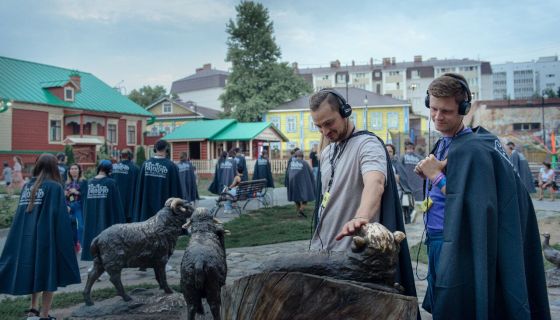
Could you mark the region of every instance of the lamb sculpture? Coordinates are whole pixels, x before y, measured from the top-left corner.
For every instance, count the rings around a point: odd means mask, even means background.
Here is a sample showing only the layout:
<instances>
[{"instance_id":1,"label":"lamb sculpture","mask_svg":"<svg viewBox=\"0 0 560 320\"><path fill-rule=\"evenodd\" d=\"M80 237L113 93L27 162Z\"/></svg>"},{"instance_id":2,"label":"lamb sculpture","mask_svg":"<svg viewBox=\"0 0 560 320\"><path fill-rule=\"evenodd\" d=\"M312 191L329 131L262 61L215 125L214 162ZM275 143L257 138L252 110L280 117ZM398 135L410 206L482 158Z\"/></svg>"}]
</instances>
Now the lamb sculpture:
<instances>
[{"instance_id":1,"label":"lamb sculpture","mask_svg":"<svg viewBox=\"0 0 560 320\"><path fill-rule=\"evenodd\" d=\"M203 314L202 298L206 298L211 310L214 319L220 319L221 294L221 287L225 284L227 271L226 256L224 242L224 234L227 233L220 222L214 218L208 209L204 208L197 208L189 220L183 227L190 230L191 237L189 243L184 253L181 265L181 286L188 310L187 319L194 320L196 313Z\"/></svg>"},{"instance_id":2,"label":"lamb sculpture","mask_svg":"<svg viewBox=\"0 0 560 320\"><path fill-rule=\"evenodd\" d=\"M179 198L169 198L162 209L154 216L143 222L123 224L116 224L104 230L93 240L90 248L93 258L93 268L88 274L88 278L83 293L85 304L89 306L94 305L91 296L91 287L104 271L108 273L111 281L117 290L117 294L126 301L130 301L131 297L126 294L121 279L121 269L126 268L138 267L143 268L153 268L158 285L168 294L173 292L167 282L165 268L169 258L173 253L178 238L182 233L182 226L195 209Z\"/></svg>"}]
</instances>

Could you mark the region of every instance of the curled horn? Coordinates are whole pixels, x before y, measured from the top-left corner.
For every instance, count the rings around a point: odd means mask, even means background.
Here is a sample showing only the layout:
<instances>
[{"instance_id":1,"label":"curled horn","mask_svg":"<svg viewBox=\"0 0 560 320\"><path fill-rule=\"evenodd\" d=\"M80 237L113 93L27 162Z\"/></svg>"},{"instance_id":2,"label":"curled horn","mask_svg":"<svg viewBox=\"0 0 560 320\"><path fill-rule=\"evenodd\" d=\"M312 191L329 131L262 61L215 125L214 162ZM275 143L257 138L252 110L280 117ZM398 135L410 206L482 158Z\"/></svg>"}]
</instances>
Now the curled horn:
<instances>
[{"instance_id":1,"label":"curled horn","mask_svg":"<svg viewBox=\"0 0 560 320\"><path fill-rule=\"evenodd\" d=\"M186 230L187 229L189 228L192 223L191 219L188 219L186 223L182 225L182 228Z\"/></svg>"},{"instance_id":2,"label":"curled horn","mask_svg":"<svg viewBox=\"0 0 560 320\"><path fill-rule=\"evenodd\" d=\"M406 237L406 236L403 232L399 231L395 231L393 234L394 235L394 239L396 243L401 243Z\"/></svg>"},{"instance_id":3,"label":"curled horn","mask_svg":"<svg viewBox=\"0 0 560 320\"><path fill-rule=\"evenodd\" d=\"M366 245L366 240L362 237L358 236L354 236L353 239L354 245L355 243L356 248L361 248Z\"/></svg>"},{"instance_id":4,"label":"curled horn","mask_svg":"<svg viewBox=\"0 0 560 320\"><path fill-rule=\"evenodd\" d=\"M214 223L219 224L223 224L223 222L222 222L216 218L214 216L213 221Z\"/></svg>"}]
</instances>

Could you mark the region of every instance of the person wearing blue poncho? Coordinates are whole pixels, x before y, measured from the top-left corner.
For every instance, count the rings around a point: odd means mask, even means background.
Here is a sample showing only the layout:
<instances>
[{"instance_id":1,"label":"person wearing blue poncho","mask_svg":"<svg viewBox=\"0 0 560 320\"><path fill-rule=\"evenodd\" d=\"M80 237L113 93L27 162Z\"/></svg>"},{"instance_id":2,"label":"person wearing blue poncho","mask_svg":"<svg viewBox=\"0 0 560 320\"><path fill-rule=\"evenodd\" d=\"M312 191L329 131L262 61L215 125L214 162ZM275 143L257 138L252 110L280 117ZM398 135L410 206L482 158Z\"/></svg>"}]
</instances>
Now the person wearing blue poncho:
<instances>
[{"instance_id":1,"label":"person wearing blue poncho","mask_svg":"<svg viewBox=\"0 0 560 320\"><path fill-rule=\"evenodd\" d=\"M274 188L274 182L271 169L270 161L268 160L268 156L266 152L263 152L262 155L255 163L254 171L253 176L253 180L266 179L267 181L266 188Z\"/></svg>"},{"instance_id":2,"label":"person wearing blue poncho","mask_svg":"<svg viewBox=\"0 0 560 320\"><path fill-rule=\"evenodd\" d=\"M154 146L155 155L144 163L141 169L136 190L136 198L133 213L133 222L141 222L150 218L158 212L164 206L166 199L173 197L181 198L181 190L177 166L172 161L167 158L167 151L170 145L164 140L158 140Z\"/></svg>"},{"instance_id":3,"label":"person wearing blue poncho","mask_svg":"<svg viewBox=\"0 0 560 320\"><path fill-rule=\"evenodd\" d=\"M248 181L248 171L245 157L242 152L241 154L240 148L236 147L231 152L231 156L234 160L236 164L237 167L241 167L242 169L242 181Z\"/></svg>"},{"instance_id":4,"label":"person wearing blue poncho","mask_svg":"<svg viewBox=\"0 0 560 320\"><path fill-rule=\"evenodd\" d=\"M227 152L222 152L222 153L216 165L215 170L214 176L213 180L211 184L207 189L214 194L220 194L224 189L226 187L230 186L232 183L236 174L236 165L235 160L228 156Z\"/></svg>"},{"instance_id":5,"label":"person wearing blue poncho","mask_svg":"<svg viewBox=\"0 0 560 320\"><path fill-rule=\"evenodd\" d=\"M113 164L112 177L116 182L120 193L123 209L125 214L126 222L132 222L132 214L135 200L137 180L138 182L139 169L132 160L133 155L130 149L126 148L121 151L121 162Z\"/></svg>"},{"instance_id":6,"label":"person wearing blue poncho","mask_svg":"<svg viewBox=\"0 0 560 320\"><path fill-rule=\"evenodd\" d=\"M97 170L97 175L93 178L88 180L86 189L83 195L84 231L83 240L83 247L81 257L82 260L89 261L93 260L90 250L91 241L104 230L114 224L125 222L125 217L119 192L115 180L109 177L112 171L112 163L108 160L102 160L99 164Z\"/></svg>"},{"instance_id":7,"label":"person wearing blue poncho","mask_svg":"<svg viewBox=\"0 0 560 320\"><path fill-rule=\"evenodd\" d=\"M197 188L196 173L195 175L196 168L192 164L188 158L188 154L185 152L180 153L180 161L177 165L179 173L179 178L181 186L182 195L182 199L186 200L189 202L193 202L199 199L199 196Z\"/></svg>"},{"instance_id":8,"label":"person wearing blue poncho","mask_svg":"<svg viewBox=\"0 0 560 320\"><path fill-rule=\"evenodd\" d=\"M33 172L33 177L23 188L17 210L0 259L0 293L15 295L31 294L31 305L28 311L30 316L40 316L46 319L52 319L49 314L54 292L60 287L80 282L80 275L72 241L72 233L64 197L64 192L60 182L60 176L55 156L48 154L43 154L37 159ZM42 291L42 305L41 312L38 311L38 298Z\"/></svg>"}]
</instances>

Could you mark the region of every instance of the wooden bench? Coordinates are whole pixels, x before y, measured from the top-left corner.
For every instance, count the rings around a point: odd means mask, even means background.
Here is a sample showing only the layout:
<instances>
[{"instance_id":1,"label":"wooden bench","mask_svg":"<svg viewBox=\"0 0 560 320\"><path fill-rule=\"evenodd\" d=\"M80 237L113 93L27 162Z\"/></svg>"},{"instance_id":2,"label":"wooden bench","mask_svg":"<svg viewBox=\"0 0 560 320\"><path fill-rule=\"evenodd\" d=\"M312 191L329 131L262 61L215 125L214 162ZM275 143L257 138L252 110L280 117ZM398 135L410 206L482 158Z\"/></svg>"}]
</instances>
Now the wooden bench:
<instances>
[{"instance_id":1,"label":"wooden bench","mask_svg":"<svg viewBox=\"0 0 560 320\"><path fill-rule=\"evenodd\" d=\"M269 206L269 201L267 201L266 193L267 189L266 187L267 183L267 179L261 179L257 180L243 181L237 186L237 192L235 197L226 190L221 193L216 201L216 206L213 213L215 217L225 201L231 201L233 209L237 211L238 214L241 214L241 211L246 209L247 205L252 201L255 200L262 204L265 208ZM241 208L237 203L244 201L246 201Z\"/></svg>"}]
</instances>

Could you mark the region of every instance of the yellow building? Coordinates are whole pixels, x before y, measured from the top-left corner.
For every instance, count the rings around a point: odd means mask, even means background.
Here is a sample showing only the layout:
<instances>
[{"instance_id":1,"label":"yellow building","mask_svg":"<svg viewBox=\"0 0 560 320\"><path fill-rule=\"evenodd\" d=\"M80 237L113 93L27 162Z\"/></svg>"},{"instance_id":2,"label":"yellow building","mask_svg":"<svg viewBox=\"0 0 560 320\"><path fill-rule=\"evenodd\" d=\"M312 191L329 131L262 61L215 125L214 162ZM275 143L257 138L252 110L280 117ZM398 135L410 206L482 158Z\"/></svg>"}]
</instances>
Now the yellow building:
<instances>
[{"instance_id":1,"label":"yellow building","mask_svg":"<svg viewBox=\"0 0 560 320\"><path fill-rule=\"evenodd\" d=\"M373 92L362 89L349 87L350 88L334 88L339 94L347 99L353 110L350 120L356 125L356 130L362 130L366 129L374 133L387 142L401 145L404 141L393 141L392 134L399 133L409 134L410 103L406 101L379 95ZM269 111L266 115L265 121L271 122L288 138L289 142L276 143L271 146L273 150L290 150L296 147L303 149L305 153L310 151L313 145L318 145L320 140L320 133L314 124L309 109L310 94L283 104Z\"/></svg>"}]
</instances>

